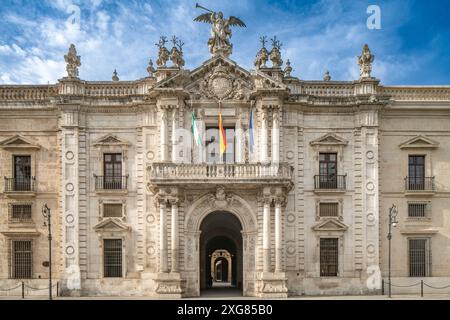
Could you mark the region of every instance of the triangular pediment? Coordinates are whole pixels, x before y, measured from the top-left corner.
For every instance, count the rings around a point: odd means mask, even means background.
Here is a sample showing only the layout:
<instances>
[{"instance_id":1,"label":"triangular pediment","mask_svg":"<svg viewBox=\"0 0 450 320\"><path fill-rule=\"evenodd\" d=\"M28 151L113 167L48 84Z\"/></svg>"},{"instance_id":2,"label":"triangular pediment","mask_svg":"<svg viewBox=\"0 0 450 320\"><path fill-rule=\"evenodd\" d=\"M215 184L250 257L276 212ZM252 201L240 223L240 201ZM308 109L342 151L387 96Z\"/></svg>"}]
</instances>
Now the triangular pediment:
<instances>
[{"instance_id":1,"label":"triangular pediment","mask_svg":"<svg viewBox=\"0 0 450 320\"><path fill-rule=\"evenodd\" d=\"M420 135L410 139L403 143L398 146L402 149L433 149L438 147L439 143L433 140L421 135Z\"/></svg>"},{"instance_id":2,"label":"triangular pediment","mask_svg":"<svg viewBox=\"0 0 450 320\"><path fill-rule=\"evenodd\" d=\"M130 144L129 142L118 138L118 137L112 134L108 134L108 135L102 137L94 142L94 146L129 146Z\"/></svg>"},{"instance_id":3,"label":"triangular pediment","mask_svg":"<svg viewBox=\"0 0 450 320\"><path fill-rule=\"evenodd\" d=\"M315 145L347 145L348 143L349 142L341 137L340 137L333 133L329 133L321 137L310 142L310 145L314 146Z\"/></svg>"},{"instance_id":4,"label":"triangular pediment","mask_svg":"<svg viewBox=\"0 0 450 320\"><path fill-rule=\"evenodd\" d=\"M31 140L19 135L17 135L0 142L0 148L7 149L39 149L42 147L41 146L31 141Z\"/></svg>"},{"instance_id":5,"label":"triangular pediment","mask_svg":"<svg viewBox=\"0 0 450 320\"><path fill-rule=\"evenodd\" d=\"M118 232L122 232L129 231L130 227L121 220L117 218L106 218L95 226L94 225L94 230L98 232L105 232L109 231L109 232L113 231Z\"/></svg>"},{"instance_id":6,"label":"triangular pediment","mask_svg":"<svg viewBox=\"0 0 450 320\"><path fill-rule=\"evenodd\" d=\"M342 232L347 230L348 226L336 219L328 219L323 221L322 221L317 224L311 228L315 231L340 231Z\"/></svg>"}]
</instances>

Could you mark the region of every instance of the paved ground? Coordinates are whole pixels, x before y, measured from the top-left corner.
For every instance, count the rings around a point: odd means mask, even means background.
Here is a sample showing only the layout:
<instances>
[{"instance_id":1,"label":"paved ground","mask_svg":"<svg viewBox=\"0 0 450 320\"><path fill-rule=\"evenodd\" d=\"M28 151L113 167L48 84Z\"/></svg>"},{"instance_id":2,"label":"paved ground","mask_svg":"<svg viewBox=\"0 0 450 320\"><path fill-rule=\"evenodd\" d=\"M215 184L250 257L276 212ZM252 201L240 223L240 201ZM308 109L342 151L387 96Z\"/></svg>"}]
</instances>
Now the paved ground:
<instances>
[{"instance_id":1,"label":"paved ground","mask_svg":"<svg viewBox=\"0 0 450 320\"><path fill-rule=\"evenodd\" d=\"M290 297L286 300L450 300L450 294L427 294L423 297L417 294L413 295L394 295L389 299L387 295L353 296L306 296ZM215 283L212 289L203 291L201 297L193 298L188 298L182 299L187 301L204 300L260 300L259 298L251 297L243 297L240 290L230 286L230 283ZM143 297L81 297L77 298L73 297L54 297L55 300L124 300L156 300L155 298ZM47 300L49 296L43 295L34 297L30 296L25 297L26 300ZM0 296L0 300L22 300L21 297L8 297Z\"/></svg>"},{"instance_id":2,"label":"paved ground","mask_svg":"<svg viewBox=\"0 0 450 320\"><path fill-rule=\"evenodd\" d=\"M314 300L450 300L450 294L428 294L423 297L419 295L394 295L389 299L387 295L383 296L379 295L365 296L308 296L290 297L286 300L303 300L307 301ZM210 290L203 292L201 297L195 298L190 298L182 299L187 301L204 300L260 300L259 298L249 297L242 297L239 291L234 289L216 289L214 290ZM132 300L157 300L153 298L143 297L90 297L92 298L84 297L77 298L71 297L55 297L54 300ZM47 300L48 296L33 297L29 296L25 300ZM0 297L0 300L22 300L21 297Z\"/></svg>"}]
</instances>

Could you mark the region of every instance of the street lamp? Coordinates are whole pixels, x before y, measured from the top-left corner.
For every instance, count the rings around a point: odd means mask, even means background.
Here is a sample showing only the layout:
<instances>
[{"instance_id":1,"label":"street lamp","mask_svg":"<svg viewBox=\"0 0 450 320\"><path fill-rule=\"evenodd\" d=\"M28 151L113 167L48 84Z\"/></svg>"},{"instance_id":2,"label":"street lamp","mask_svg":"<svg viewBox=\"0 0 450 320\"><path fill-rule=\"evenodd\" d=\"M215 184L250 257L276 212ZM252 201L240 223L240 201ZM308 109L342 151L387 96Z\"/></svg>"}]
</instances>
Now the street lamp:
<instances>
[{"instance_id":1,"label":"street lamp","mask_svg":"<svg viewBox=\"0 0 450 320\"><path fill-rule=\"evenodd\" d=\"M393 206L389 209L389 226L388 233L387 237L389 242L389 247L388 268L388 276L389 288L388 290L389 294L389 298L391 298L391 247L392 231L392 227L396 227L398 223L397 219L396 219L398 211L397 212L397 208L395 205L391 205Z\"/></svg>"},{"instance_id":2,"label":"street lamp","mask_svg":"<svg viewBox=\"0 0 450 320\"><path fill-rule=\"evenodd\" d=\"M46 222L44 219L44 227L48 225L48 231L49 251L49 266L48 264L49 270L49 300L52 300L52 248L51 243L52 239L51 230L51 211L49 207L45 204L42 209L42 214L45 220L46 218L47 220Z\"/></svg>"}]
</instances>

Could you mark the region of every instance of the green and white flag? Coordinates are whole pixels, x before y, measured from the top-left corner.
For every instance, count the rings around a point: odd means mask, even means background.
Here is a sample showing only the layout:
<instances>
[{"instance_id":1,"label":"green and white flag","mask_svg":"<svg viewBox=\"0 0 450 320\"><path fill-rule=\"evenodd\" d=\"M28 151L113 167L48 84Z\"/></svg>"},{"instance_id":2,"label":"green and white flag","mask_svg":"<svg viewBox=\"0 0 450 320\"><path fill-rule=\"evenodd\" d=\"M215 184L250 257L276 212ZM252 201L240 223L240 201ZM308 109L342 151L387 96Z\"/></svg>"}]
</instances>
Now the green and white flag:
<instances>
[{"instance_id":1,"label":"green and white flag","mask_svg":"<svg viewBox=\"0 0 450 320\"><path fill-rule=\"evenodd\" d=\"M200 133L196 123L195 116L194 112L192 112L192 126L191 124L192 134L193 134L196 145L198 146L202 145L202 141Z\"/></svg>"}]
</instances>

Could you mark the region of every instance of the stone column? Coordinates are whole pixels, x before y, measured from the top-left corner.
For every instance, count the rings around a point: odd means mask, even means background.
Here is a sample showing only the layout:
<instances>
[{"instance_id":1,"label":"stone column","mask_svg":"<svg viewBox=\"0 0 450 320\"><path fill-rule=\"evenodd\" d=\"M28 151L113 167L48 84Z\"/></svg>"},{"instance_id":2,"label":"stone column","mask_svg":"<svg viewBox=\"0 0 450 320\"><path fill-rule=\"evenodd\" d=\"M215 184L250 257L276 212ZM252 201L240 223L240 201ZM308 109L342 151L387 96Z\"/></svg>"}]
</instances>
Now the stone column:
<instances>
[{"instance_id":1,"label":"stone column","mask_svg":"<svg viewBox=\"0 0 450 320\"><path fill-rule=\"evenodd\" d=\"M262 112L261 117L261 136L260 157L260 162L263 163L267 163L268 161L268 132L267 113L267 109L262 107L261 112Z\"/></svg>"},{"instance_id":2,"label":"stone column","mask_svg":"<svg viewBox=\"0 0 450 320\"><path fill-rule=\"evenodd\" d=\"M275 272L281 272L282 270L282 217L281 212L282 200L280 199L276 199L275 202Z\"/></svg>"},{"instance_id":3,"label":"stone column","mask_svg":"<svg viewBox=\"0 0 450 320\"><path fill-rule=\"evenodd\" d=\"M178 199L173 199L171 202L171 259L172 257L171 264L171 272L178 272L179 270L179 241L178 218Z\"/></svg>"},{"instance_id":4,"label":"stone column","mask_svg":"<svg viewBox=\"0 0 450 320\"><path fill-rule=\"evenodd\" d=\"M161 162L166 162L169 160L168 157L168 132L167 113L167 109L164 107L160 107L160 158Z\"/></svg>"},{"instance_id":5,"label":"stone column","mask_svg":"<svg viewBox=\"0 0 450 320\"><path fill-rule=\"evenodd\" d=\"M270 270L271 261L270 250L270 213L271 199L269 198L265 198L264 200L263 217L263 271L265 272L269 272Z\"/></svg>"},{"instance_id":6,"label":"stone column","mask_svg":"<svg viewBox=\"0 0 450 320\"><path fill-rule=\"evenodd\" d=\"M280 134L279 117L279 113L278 108L274 108L273 111L273 115L272 136L272 163L275 164L279 164L280 159L279 154L280 149L279 145L280 141Z\"/></svg>"},{"instance_id":7,"label":"stone column","mask_svg":"<svg viewBox=\"0 0 450 320\"><path fill-rule=\"evenodd\" d=\"M172 153L171 155L172 163L176 163L177 162L178 152L177 139L178 141L177 130L178 126L177 125L177 120L178 112L177 108L174 108L172 111L172 142Z\"/></svg>"},{"instance_id":8,"label":"stone column","mask_svg":"<svg viewBox=\"0 0 450 320\"><path fill-rule=\"evenodd\" d=\"M167 240L167 231L166 208L166 201L165 199L161 199L159 203L160 217L160 268L159 272L163 273L167 273L168 271L168 263Z\"/></svg>"}]
</instances>

